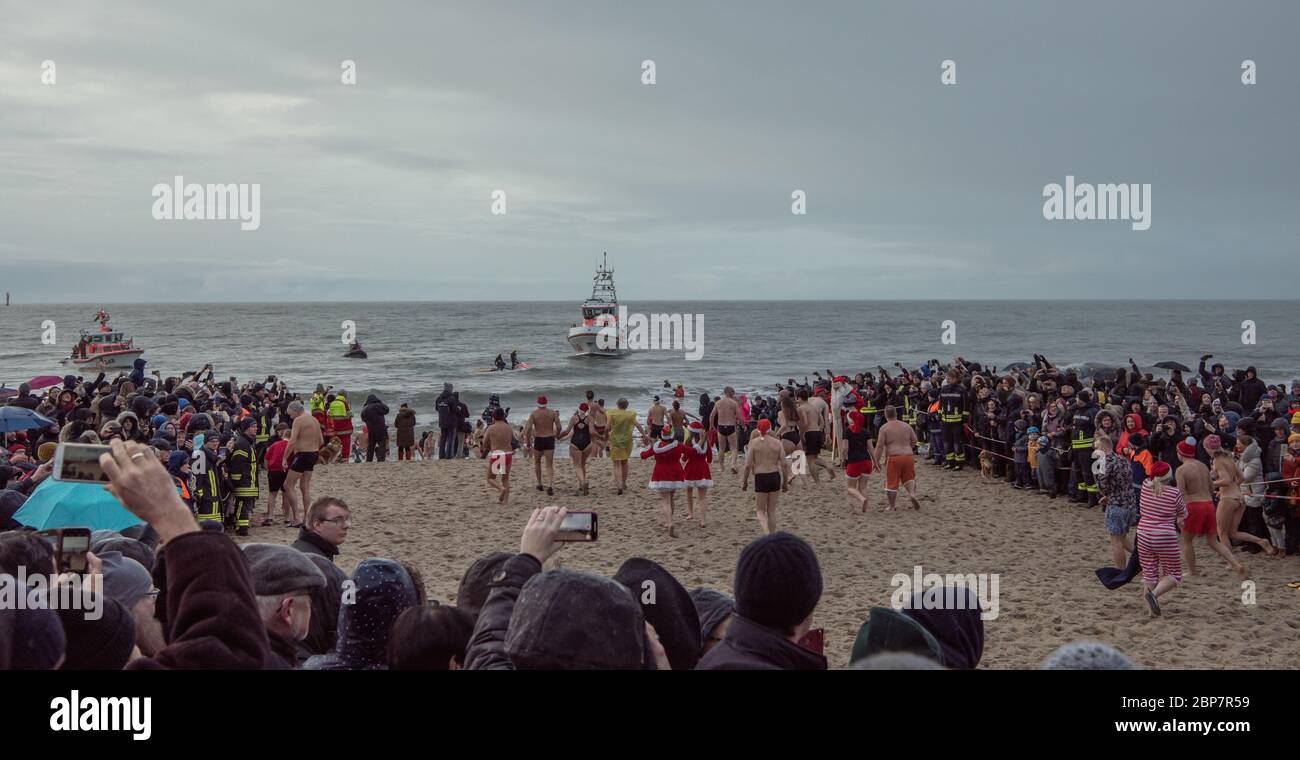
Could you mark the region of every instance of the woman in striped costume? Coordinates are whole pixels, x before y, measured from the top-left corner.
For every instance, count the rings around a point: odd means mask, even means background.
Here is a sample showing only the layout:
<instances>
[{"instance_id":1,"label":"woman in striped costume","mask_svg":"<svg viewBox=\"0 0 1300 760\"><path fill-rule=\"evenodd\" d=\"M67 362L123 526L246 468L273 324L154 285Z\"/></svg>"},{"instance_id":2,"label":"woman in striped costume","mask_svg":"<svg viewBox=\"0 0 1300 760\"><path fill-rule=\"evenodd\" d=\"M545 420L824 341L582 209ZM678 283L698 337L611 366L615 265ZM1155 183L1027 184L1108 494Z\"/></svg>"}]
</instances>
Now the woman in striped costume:
<instances>
[{"instance_id":1,"label":"woman in striped costume","mask_svg":"<svg viewBox=\"0 0 1300 760\"><path fill-rule=\"evenodd\" d=\"M1141 567L1146 600L1154 616L1162 614L1157 598L1168 592L1181 582L1182 572L1178 535L1187 516L1187 507L1180 490L1169 485L1172 476L1170 466L1161 460L1153 465L1152 476L1143 482L1140 497L1140 517L1137 530L1137 545Z\"/></svg>"}]
</instances>

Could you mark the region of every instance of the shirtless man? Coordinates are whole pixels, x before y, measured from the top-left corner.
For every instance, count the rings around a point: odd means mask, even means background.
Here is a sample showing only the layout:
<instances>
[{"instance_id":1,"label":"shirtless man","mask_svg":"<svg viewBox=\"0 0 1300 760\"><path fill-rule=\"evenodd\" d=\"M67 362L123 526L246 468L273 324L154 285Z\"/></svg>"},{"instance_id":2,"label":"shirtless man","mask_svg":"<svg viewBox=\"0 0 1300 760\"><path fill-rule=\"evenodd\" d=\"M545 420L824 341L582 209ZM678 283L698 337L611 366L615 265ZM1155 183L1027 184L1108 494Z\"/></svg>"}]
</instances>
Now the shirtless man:
<instances>
[{"instance_id":1,"label":"shirtless man","mask_svg":"<svg viewBox=\"0 0 1300 760\"><path fill-rule=\"evenodd\" d=\"M684 441L687 416L686 412L680 408L680 402L674 399L671 411L668 414L668 420L672 427L674 439L680 443Z\"/></svg>"},{"instance_id":2,"label":"shirtless man","mask_svg":"<svg viewBox=\"0 0 1300 760\"><path fill-rule=\"evenodd\" d=\"M808 470L815 482L820 482L817 470L820 468L829 472L832 480L834 479L834 469L818 457L825 443L825 431L828 415L828 407L820 397L812 396L807 388L800 388L797 395L799 400L797 406L800 428L803 432L803 444L806 461L809 466Z\"/></svg>"},{"instance_id":3,"label":"shirtless man","mask_svg":"<svg viewBox=\"0 0 1300 760\"><path fill-rule=\"evenodd\" d=\"M886 492L889 506L883 511L894 511L898 489L901 483L906 490L913 509L920 510L920 505L916 497L914 452L918 441L915 431L911 426L897 419L897 409L891 405L884 408L885 423L878 432L875 456L877 462L884 462L886 471Z\"/></svg>"},{"instance_id":4,"label":"shirtless man","mask_svg":"<svg viewBox=\"0 0 1300 760\"><path fill-rule=\"evenodd\" d=\"M724 390L724 396L715 403L708 422L710 427L716 430L722 469L726 469L728 452L732 454L731 474L737 474L736 464L739 456L738 445L738 431L739 405L735 398L734 387L728 386Z\"/></svg>"},{"instance_id":5,"label":"shirtless man","mask_svg":"<svg viewBox=\"0 0 1300 760\"><path fill-rule=\"evenodd\" d=\"M487 460L487 468L486 477L488 485L499 492L498 503L506 504L510 493L509 475L512 462L514 445L512 428L505 420L505 413L503 409L498 408L493 411L493 421L485 430L483 436L484 441L483 455ZM501 484L496 483L496 474L501 474ZM551 453L553 453L553 436Z\"/></svg>"},{"instance_id":6,"label":"shirtless man","mask_svg":"<svg viewBox=\"0 0 1300 760\"><path fill-rule=\"evenodd\" d=\"M301 506L311 504L310 486L313 470L324 442L320 423L311 415L306 413L302 403L295 400L288 405L287 411L292 421L288 443L284 450L282 467L288 471L283 488L285 501L289 508L291 527L302 527ZM295 495L295 485L300 488L301 496Z\"/></svg>"},{"instance_id":7,"label":"shirtless man","mask_svg":"<svg viewBox=\"0 0 1300 760\"><path fill-rule=\"evenodd\" d=\"M547 400L545 396L539 396L537 400L538 407L528 417L521 434L526 447L536 452L533 460L537 491L546 491L548 495L553 495L554 471L554 453L556 437L560 430L559 412L546 408ZM544 458L547 469L547 486L542 486L541 467ZM484 446L486 451L492 451L492 446Z\"/></svg>"},{"instance_id":8,"label":"shirtless man","mask_svg":"<svg viewBox=\"0 0 1300 760\"><path fill-rule=\"evenodd\" d=\"M651 441L658 440L660 432L664 424L667 413L667 408L661 404L660 396L655 396L652 404L647 415L649 430L649 437Z\"/></svg>"},{"instance_id":9,"label":"shirtless man","mask_svg":"<svg viewBox=\"0 0 1300 760\"><path fill-rule=\"evenodd\" d=\"M1196 575L1194 539L1197 534L1204 535L1208 545L1222 556L1234 572L1244 580L1248 577L1248 569L1233 556L1231 548L1218 541L1217 537L1215 509L1212 497L1211 475L1208 467L1196 459L1196 448L1185 440L1177 443L1177 453L1180 464L1175 473L1175 485L1183 495L1188 511L1185 528L1178 536L1188 568L1189 574Z\"/></svg>"},{"instance_id":10,"label":"shirtless man","mask_svg":"<svg viewBox=\"0 0 1300 760\"><path fill-rule=\"evenodd\" d=\"M751 473L754 478L755 486L757 519L766 534L777 531L776 509L780 493L787 491L790 476L789 467L781 441L771 433L771 421L765 418L759 420L755 431L750 438L742 480L742 490L748 490Z\"/></svg>"}]
</instances>

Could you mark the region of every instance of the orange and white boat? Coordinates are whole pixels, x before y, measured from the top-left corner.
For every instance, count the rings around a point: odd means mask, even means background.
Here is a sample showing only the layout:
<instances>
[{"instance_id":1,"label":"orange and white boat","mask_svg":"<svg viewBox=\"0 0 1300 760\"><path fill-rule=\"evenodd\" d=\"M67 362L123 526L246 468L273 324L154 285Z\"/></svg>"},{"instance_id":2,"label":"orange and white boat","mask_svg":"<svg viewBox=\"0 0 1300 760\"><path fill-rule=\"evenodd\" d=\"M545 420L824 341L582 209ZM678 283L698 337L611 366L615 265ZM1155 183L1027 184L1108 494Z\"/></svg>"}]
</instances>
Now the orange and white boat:
<instances>
[{"instance_id":1,"label":"orange and white boat","mask_svg":"<svg viewBox=\"0 0 1300 760\"><path fill-rule=\"evenodd\" d=\"M100 328L92 332L81 330L80 338L71 355L62 360L61 364L98 369L131 369L135 360L143 353L144 349L134 347L132 339L125 338L123 333L112 330L109 326L109 315L101 308L94 317Z\"/></svg>"},{"instance_id":2,"label":"orange and white boat","mask_svg":"<svg viewBox=\"0 0 1300 760\"><path fill-rule=\"evenodd\" d=\"M613 278L613 269L607 266L607 253L594 278L592 296L582 306L583 323L573 323L566 338L577 356L621 357L631 352L618 341L619 327L619 306Z\"/></svg>"}]
</instances>

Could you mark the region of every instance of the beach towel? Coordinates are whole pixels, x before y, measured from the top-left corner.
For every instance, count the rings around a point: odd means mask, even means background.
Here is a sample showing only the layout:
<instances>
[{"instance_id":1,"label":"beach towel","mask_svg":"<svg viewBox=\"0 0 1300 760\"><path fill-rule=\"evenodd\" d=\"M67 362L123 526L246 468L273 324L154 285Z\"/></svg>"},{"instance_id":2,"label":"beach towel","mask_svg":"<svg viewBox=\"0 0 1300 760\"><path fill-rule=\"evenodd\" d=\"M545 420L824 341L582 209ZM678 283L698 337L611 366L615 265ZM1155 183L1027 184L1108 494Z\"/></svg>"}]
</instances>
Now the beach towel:
<instances>
[{"instance_id":1,"label":"beach towel","mask_svg":"<svg viewBox=\"0 0 1300 760\"><path fill-rule=\"evenodd\" d=\"M1114 590L1124 586L1140 573L1140 563L1137 551L1132 551L1126 567L1122 569L1116 568L1100 568L1095 571L1098 578L1107 589Z\"/></svg>"}]
</instances>

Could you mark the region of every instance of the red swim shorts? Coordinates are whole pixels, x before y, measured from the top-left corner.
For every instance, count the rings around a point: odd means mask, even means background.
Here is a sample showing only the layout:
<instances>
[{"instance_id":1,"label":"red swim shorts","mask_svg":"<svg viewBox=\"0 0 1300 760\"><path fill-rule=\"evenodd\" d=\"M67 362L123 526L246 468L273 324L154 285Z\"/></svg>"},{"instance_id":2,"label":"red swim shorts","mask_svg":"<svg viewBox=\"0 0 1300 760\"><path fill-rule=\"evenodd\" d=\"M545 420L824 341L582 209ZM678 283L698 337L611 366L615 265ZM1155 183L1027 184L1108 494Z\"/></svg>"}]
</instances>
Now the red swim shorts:
<instances>
[{"instance_id":1,"label":"red swim shorts","mask_svg":"<svg viewBox=\"0 0 1300 760\"><path fill-rule=\"evenodd\" d=\"M1217 532L1215 509L1213 501L1200 501L1187 503L1188 512L1184 527L1184 532L1193 535L1211 535Z\"/></svg>"},{"instance_id":2,"label":"red swim shorts","mask_svg":"<svg viewBox=\"0 0 1300 760\"><path fill-rule=\"evenodd\" d=\"M895 492L901 483L905 483L915 480L914 456L910 455L890 455L887 457L886 490Z\"/></svg>"},{"instance_id":3,"label":"red swim shorts","mask_svg":"<svg viewBox=\"0 0 1300 760\"><path fill-rule=\"evenodd\" d=\"M513 452L509 452L497 450L489 453L488 462L490 472L494 474L508 475L511 468L513 456Z\"/></svg>"},{"instance_id":4,"label":"red swim shorts","mask_svg":"<svg viewBox=\"0 0 1300 760\"><path fill-rule=\"evenodd\" d=\"M869 459L857 462L850 462L846 463L845 470L846 478L850 479L854 479L865 476L869 476L872 472L873 468L872 460Z\"/></svg>"}]
</instances>

